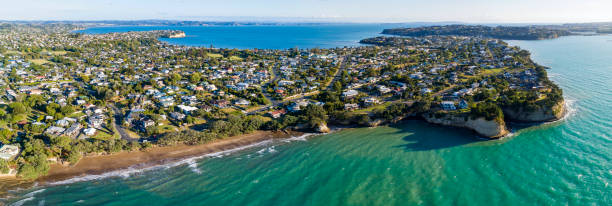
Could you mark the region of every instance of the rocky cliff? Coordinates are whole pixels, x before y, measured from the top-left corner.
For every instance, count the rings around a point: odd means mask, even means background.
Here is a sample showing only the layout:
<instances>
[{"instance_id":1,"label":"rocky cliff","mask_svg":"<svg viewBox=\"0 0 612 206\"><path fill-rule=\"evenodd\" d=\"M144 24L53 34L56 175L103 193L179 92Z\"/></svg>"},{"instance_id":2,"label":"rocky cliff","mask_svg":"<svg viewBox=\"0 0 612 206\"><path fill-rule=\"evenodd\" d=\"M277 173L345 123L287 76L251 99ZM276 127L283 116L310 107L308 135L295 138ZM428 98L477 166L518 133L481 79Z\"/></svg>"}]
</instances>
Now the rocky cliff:
<instances>
[{"instance_id":1,"label":"rocky cliff","mask_svg":"<svg viewBox=\"0 0 612 206\"><path fill-rule=\"evenodd\" d=\"M508 134L509 132L506 127L505 122L498 122L494 120L487 120L484 118L480 118L472 119L465 116L454 116L448 115L444 117L437 118L432 115L426 114L422 116L427 122L447 126L461 127L465 128L470 129L483 136L490 138L499 138L504 136Z\"/></svg>"},{"instance_id":2,"label":"rocky cliff","mask_svg":"<svg viewBox=\"0 0 612 206\"><path fill-rule=\"evenodd\" d=\"M529 111L524 108L503 108L503 111L506 118L512 121L523 122L539 122L554 121L562 118L565 113L565 101L560 101L551 107L543 107L536 109L533 111Z\"/></svg>"}]
</instances>

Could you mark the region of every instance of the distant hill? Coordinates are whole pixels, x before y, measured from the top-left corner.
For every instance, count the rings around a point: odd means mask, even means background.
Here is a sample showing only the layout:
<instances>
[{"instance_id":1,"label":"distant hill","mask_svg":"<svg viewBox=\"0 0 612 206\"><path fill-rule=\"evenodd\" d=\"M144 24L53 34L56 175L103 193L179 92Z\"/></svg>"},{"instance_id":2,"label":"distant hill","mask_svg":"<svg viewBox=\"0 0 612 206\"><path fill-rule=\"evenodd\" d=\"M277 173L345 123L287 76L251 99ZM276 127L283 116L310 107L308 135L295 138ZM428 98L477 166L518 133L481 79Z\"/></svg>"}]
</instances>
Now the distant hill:
<instances>
[{"instance_id":1,"label":"distant hill","mask_svg":"<svg viewBox=\"0 0 612 206\"><path fill-rule=\"evenodd\" d=\"M418 37L434 35L445 35L468 36L480 36L500 39L509 40L531 40L550 39L557 38L561 36L567 36L573 34L567 28L551 28L547 26L498 26L494 27L478 25L447 25L445 26L434 26L410 28L402 28L386 29L381 33L385 34Z\"/></svg>"}]
</instances>

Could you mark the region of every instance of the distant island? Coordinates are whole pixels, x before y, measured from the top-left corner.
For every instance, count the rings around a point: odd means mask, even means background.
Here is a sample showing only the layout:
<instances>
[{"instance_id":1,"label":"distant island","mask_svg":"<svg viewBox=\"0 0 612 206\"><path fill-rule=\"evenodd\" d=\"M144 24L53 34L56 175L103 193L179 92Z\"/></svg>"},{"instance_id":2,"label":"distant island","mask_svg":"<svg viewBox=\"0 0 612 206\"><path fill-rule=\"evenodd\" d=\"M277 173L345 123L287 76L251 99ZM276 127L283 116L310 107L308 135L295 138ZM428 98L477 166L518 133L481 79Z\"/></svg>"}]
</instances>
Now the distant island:
<instances>
[{"instance_id":1,"label":"distant island","mask_svg":"<svg viewBox=\"0 0 612 206\"><path fill-rule=\"evenodd\" d=\"M385 34L405 36L420 37L434 35L445 35L468 36L478 36L501 39L508 40L536 40L557 38L561 36L567 36L573 34L569 31L560 29L556 29L533 26L523 26L519 27L505 26L498 26L494 27L478 25L474 26L470 25L448 25L444 26L431 26L427 27L405 28L386 29L381 33Z\"/></svg>"},{"instance_id":2,"label":"distant island","mask_svg":"<svg viewBox=\"0 0 612 206\"><path fill-rule=\"evenodd\" d=\"M544 25L514 26L495 26L473 25L463 25L459 24L455 25L433 26L418 27L412 28L396 28L383 30L383 34L404 36L419 37L434 35L476 36L508 40L535 40L552 39L564 36L575 35L582 35L590 33L595 34L607 34L612 33L612 23L581 23L578 24Z\"/></svg>"}]
</instances>

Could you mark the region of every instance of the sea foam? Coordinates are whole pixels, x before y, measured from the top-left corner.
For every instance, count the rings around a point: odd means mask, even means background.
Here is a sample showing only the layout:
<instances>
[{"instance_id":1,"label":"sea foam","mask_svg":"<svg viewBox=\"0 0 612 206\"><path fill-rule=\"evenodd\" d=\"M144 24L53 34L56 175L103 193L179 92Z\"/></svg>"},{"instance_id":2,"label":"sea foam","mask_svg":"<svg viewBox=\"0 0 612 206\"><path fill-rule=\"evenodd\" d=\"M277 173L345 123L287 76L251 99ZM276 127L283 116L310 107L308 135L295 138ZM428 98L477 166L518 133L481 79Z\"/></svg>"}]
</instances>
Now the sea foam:
<instances>
[{"instance_id":1,"label":"sea foam","mask_svg":"<svg viewBox=\"0 0 612 206\"><path fill-rule=\"evenodd\" d=\"M197 166L197 160L204 158L217 158L225 156L233 153L239 151L255 147L263 146L272 143L272 139L256 143L218 152L206 154L164 164L146 167L143 167L143 165L136 165L125 169L112 171L100 174L94 175L88 175L76 177L70 179L48 183L50 185L60 185L69 184L77 182L89 181L107 178L112 177L119 177L126 178L131 176L135 174L140 174L144 172L162 169L166 169L176 167L182 165L187 165L196 173L201 174L201 172Z\"/></svg>"}]
</instances>

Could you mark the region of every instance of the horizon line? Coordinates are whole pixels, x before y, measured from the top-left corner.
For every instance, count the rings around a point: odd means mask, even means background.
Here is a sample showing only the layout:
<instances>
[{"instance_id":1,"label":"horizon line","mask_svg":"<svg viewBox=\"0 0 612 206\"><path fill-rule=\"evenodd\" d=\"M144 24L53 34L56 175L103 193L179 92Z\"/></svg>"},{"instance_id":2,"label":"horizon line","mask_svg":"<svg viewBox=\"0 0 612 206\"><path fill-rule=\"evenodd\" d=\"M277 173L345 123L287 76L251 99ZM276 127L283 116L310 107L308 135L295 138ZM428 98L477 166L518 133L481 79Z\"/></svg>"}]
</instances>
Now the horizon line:
<instances>
[{"instance_id":1,"label":"horizon line","mask_svg":"<svg viewBox=\"0 0 612 206\"><path fill-rule=\"evenodd\" d=\"M256 19L252 20L238 19L201 20L193 19L169 19L154 18L146 19L148 18L138 19L108 19L86 20L56 19L24 20L12 20L0 19L0 22L73 22L77 23L81 22L85 23L90 22L105 22L109 21L126 22L149 21L185 22L237 23L285 23L289 24L306 23L335 24L434 24L438 23L447 24L524 24L535 24L539 25L550 24L577 24L600 23L612 23L612 20L590 21L579 21L557 22L523 22L501 21L474 21L476 22L446 20L434 21L362 21L340 20L345 18L327 18L305 17L251 17ZM216 18L251 18L249 17L213 17ZM284 18L288 20L281 20Z\"/></svg>"}]
</instances>

